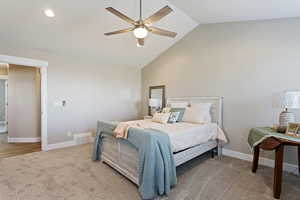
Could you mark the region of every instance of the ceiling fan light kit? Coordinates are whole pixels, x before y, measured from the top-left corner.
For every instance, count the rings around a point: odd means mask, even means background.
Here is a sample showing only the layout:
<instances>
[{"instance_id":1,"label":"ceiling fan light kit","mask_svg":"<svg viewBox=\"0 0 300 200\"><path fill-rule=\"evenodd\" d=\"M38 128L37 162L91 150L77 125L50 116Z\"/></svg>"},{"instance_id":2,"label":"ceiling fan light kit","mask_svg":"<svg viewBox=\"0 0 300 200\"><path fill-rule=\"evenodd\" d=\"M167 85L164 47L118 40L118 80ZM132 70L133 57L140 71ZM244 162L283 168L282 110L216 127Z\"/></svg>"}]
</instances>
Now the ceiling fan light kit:
<instances>
[{"instance_id":1,"label":"ceiling fan light kit","mask_svg":"<svg viewBox=\"0 0 300 200\"><path fill-rule=\"evenodd\" d=\"M135 28L133 31L134 36L137 38L141 39L146 38L148 34L148 30L144 27L137 27L139 28Z\"/></svg>"},{"instance_id":2,"label":"ceiling fan light kit","mask_svg":"<svg viewBox=\"0 0 300 200\"><path fill-rule=\"evenodd\" d=\"M166 6L161 9L151 16L144 20L142 18L142 0L140 0L140 16L139 20L135 21L122 13L111 7L106 8L106 11L107 10L118 17L131 24L133 27L103 34L107 36L123 33L129 32L133 32L133 35L136 37L137 41L137 46L139 47L144 46L145 40L145 39L148 35L149 31L150 32L157 35L169 37L173 38L176 37L177 33L169 31L155 27L152 26L152 24L160 20L169 14L173 11L169 6Z\"/></svg>"}]
</instances>

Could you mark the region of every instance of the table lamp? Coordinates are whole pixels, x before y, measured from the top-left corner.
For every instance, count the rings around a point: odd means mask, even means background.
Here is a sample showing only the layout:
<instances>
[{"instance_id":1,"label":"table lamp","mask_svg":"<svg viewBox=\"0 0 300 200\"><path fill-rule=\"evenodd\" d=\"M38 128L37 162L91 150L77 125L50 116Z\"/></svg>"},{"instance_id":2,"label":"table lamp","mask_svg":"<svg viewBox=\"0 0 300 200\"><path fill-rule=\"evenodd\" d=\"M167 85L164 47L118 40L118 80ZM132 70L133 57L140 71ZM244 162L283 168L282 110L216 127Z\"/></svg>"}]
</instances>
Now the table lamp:
<instances>
[{"instance_id":1,"label":"table lamp","mask_svg":"<svg viewBox=\"0 0 300 200\"><path fill-rule=\"evenodd\" d=\"M286 91L281 94L281 108L285 109L280 113L279 120L279 126L282 127L287 127L288 125L288 123L292 123L296 121L296 117L295 113L292 112L288 109L300 109L300 91Z\"/></svg>"}]
</instances>

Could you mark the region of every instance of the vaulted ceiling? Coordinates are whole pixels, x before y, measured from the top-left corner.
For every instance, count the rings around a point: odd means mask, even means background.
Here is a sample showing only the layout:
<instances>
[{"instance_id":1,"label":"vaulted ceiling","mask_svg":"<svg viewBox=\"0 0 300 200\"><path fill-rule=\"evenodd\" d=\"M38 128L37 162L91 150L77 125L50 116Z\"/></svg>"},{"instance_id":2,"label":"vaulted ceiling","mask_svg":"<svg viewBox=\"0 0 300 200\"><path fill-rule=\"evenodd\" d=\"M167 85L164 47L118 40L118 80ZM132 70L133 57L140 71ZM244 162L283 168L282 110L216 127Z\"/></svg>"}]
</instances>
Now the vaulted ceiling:
<instances>
[{"instance_id":1,"label":"vaulted ceiling","mask_svg":"<svg viewBox=\"0 0 300 200\"><path fill-rule=\"evenodd\" d=\"M169 15L155 25L178 33L178 36L174 39L154 35L150 35L146 40L146 45L141 48L137 47L135 39L131 33L127 33L108 37L102 33L129 27L130 25L106 11L105 8L110 6L119 10L134 19L138 18L139 7L138 0L90 0L86 1L80 0L0 0L0 54L5 54L4 47L35 50L48 53L85 58L110 66L142 67L149 63L192 30L199 24L213 23L235 21L256 20L280 18L300 16L300 1L292 0L180 0L144 0L143 11L146 18L167 4L175 10ZM53 9L56 15L56 18L47 18L42 11L47 8Z\"/></svg>"},{"instance_id":2,"label":"vaulted ceiling","mask_svg":"<svg viewBox=\"0 0 300 200\"><path fill-rule=\"evenodd\" d=\"M296 0L169 0L172 4L186 12L190 16L194 19L201 24L217 23L242 21L257 20L273 19L295 17L300 17L300 1Z\"/></svg>"},{"instance_id":3,"label":"vaulted ceiling","mask_svg":"<svg viewBox=\"0 0 300 200\"><path fill-rule=\"evenodd\" d=\"M139 13L139 0L90 0L86 1L82 0L27 0L23 1L17 0L1 0L0 3L0 54L6 53L1 51L1 46L8 46L12 48L26 48L50 53L84 58L96 60L101 63L110 66L142 67L150 62L180 39L187 33L197 26L197 23L184 13L164 0L144 0L144 15L146 18L167 4L175 11L154 25L179 33L175 39L152 35L146 38L145 46L141 48L137 47L135 39L132 33L128 33L107 37L103 33L129 27L131 26L105 10L105 8L110 6L115 8L134 19L138 19ZM56 18L47 18L42 11L47 8L53 9L56 15Z\"/></svg>"}]
</instances>

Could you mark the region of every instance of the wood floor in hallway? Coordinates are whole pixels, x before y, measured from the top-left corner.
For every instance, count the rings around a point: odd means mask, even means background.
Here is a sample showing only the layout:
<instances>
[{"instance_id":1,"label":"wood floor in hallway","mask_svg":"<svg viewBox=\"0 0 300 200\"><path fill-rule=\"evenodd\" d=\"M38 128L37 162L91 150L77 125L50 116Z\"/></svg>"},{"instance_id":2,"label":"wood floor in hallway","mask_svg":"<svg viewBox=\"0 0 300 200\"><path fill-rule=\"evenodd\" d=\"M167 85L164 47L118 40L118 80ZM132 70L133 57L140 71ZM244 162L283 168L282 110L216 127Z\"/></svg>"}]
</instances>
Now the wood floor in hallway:
<instances>
[{"instance_id":1,"label":"wood floor in hallway","mask_svg":"<svg viewBox=\"0 0 300 200\"><path fill-rule=\"evenodd\" d=\"M7 143L7 139L8 135L6 134L0 134L0 159L24 154L41 151L41 143Z\"/></svg>"}]
</instances>

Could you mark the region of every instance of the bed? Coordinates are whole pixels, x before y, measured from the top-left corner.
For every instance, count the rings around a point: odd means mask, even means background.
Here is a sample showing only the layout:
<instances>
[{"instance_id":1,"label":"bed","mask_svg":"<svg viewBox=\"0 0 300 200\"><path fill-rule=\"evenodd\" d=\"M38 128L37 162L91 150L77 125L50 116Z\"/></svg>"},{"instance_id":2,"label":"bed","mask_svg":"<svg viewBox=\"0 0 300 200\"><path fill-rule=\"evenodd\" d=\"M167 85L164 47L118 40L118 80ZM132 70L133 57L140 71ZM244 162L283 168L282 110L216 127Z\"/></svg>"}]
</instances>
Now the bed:
<instances>
[{"instance_id":1,"label":"bed","mask_svg":"<svg viewBox=\"0 0 300 200\"><path fill-rule=\"evenodd\" d=\"M223 97L188 97L184 98L171 98L167 99L167 106L173 103L188 102L189 104L198 103L211 103L211 113L212 123L199 125L191 124L182 122L175 125L162 130L171 134L173 128L175 130L172 136L169 135L171 140L174 159L176 167L206 152L211 151L215 153L220 157L222 156L222 144L216 135L218 131L223 133ZM139 185L139 179L138 174L139 170L138 161L138 151L130 143L125 140L116 139L114 136L108 136L102 139L102 156L101 160L119 172L137 185ZM182 137L183 130L190 137ZM159 125L157 123L155 128L159 129L163 128ZM200 136L198 139L196 134L201 135L206 135L204 138ZM208 137L206 133L210 133ZM192 141L191 138L197 138L193 140ZM152 123L148 121L147 123Z\"/></svg>"}]
</instances>

